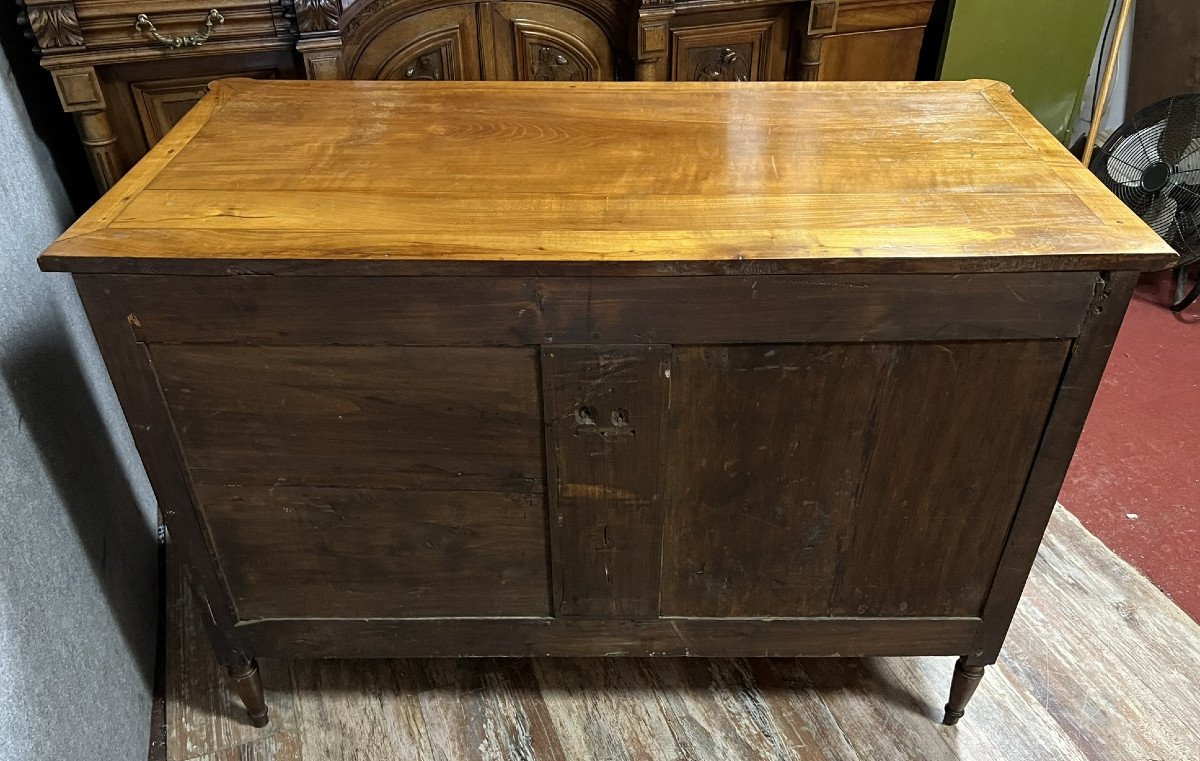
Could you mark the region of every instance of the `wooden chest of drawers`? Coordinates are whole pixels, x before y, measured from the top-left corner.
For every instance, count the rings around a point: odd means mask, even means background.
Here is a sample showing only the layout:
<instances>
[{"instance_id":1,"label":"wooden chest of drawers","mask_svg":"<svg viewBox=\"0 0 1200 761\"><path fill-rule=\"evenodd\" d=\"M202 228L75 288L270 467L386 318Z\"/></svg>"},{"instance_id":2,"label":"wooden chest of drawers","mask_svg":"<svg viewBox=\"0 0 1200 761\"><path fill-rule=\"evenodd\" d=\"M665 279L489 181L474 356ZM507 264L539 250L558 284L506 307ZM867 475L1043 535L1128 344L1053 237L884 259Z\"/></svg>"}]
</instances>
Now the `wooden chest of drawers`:
<instances>
[{"instance_id":1,"label":"wooden chest of drawers","mask_svg":"<svg viewBox=\"0 0 1200 761\"><path fill-rule=\"evenodd\" d=\"M209 81L233 76L266 79L512 80L591 81L617 79L698 81L823 80L912 80L934 0L514 0L470 2L459 0L355 0L342 6L341 0L232 0L211 4L206 0L20 0L25 24L53 78L63 108L75 118L100 189L107 189L204 95Z\"/></svg>"},{"instance_id":2,"label":"wooden chest of drawers","mask_svg":"<svg viewBox=\"0 0 1200 761\"><path fill-rule=\"evenodd\" d=\"M961 656L946 718L956 721L987 663L995 662L1139 269L1168 266L1174 255L994 83L620 85L322 83L223 81L112 191L42 256L42 267L74 275L169 527L209 613L213 642L258 723L266 720L254 656L811 655L940 654Z\"/></svg>"}]
</instances>

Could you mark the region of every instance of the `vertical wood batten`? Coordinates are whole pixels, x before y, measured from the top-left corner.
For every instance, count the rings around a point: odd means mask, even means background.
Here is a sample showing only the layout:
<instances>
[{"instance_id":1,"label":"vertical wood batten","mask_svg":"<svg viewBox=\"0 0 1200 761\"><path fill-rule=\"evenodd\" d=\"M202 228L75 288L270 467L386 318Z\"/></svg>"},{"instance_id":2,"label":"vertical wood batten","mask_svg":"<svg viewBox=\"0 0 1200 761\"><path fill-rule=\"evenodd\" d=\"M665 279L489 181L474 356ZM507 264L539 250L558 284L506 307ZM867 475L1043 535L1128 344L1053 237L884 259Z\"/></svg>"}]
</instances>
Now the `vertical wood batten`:
<instances>
[{"instance_id":1,"label":"vertical wood batten","mask_svg":"<svg viewBox=\"0 0 1200 761\"><path fill-rule=\"evenodd\" d=\"M1050 518L1112 348L1138 279L1136 272L1099 272L1094 296L1080 334L1072 348L1015 518L1007 539L1000 563L983 611L983 623L966 662L971 665L987 665L996 661Z\"/></svg>"}]
</instances>

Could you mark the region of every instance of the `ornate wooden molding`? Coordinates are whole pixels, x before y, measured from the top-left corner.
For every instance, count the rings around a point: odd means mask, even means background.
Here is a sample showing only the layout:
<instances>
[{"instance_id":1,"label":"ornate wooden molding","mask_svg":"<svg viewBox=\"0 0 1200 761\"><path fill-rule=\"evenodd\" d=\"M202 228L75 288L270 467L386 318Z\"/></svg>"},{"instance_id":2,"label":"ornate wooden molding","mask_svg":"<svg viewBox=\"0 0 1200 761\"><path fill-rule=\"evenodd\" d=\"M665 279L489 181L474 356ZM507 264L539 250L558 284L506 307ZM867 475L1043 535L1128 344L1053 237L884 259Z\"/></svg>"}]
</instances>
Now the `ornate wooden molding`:
<instances>
[{"instance_id":1,"label":"ornate wooden molding","mask_svg":"<svg viewBox=\"0 0 1200 761\"><path fill-rule=\"evenodd\" d=\"M341 11L341 5L339 0L293 0L298 31L302 34L332 31L338 30Z\"/></svg>"},{"instance_id":2,"label":"ornate wooden molding","mask_svg":"<svg viewBox=\"0 0 1200 761\"><path fill-rule=\"evenodd\" d=\"M345 35L353 35L360 25L364 23L380 12L399 2L401 0L358 0L352 8L354 15L342 31Z\"/></svg>"},{"instance_id":3,"label":"ornate wooden molding","mask_svg":"<svg viewBox=\"0 0 1200 761\"><path fill-rule=\"evenodd\" d=\"M44 51L56 49L83 46L84 40L73 2L59 2L50 4L36 5L27 5L23 15L40 49Z\"/></svg>"}]
</instances>

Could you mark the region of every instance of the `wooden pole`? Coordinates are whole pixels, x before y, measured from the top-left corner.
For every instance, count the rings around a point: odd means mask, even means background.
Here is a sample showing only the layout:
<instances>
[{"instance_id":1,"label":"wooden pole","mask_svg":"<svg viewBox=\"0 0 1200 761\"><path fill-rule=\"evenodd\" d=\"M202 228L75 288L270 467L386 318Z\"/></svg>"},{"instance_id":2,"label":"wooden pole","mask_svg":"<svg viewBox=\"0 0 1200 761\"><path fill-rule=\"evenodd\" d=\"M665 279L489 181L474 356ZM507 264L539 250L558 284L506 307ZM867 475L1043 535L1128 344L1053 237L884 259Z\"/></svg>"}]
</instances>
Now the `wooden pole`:
<instances>
[{"instance_id":1,"label":"wooden pole","mask_svg":"<svg viewBox=\"0 0 1200 761\"><path fill-rule=\"evenodd\" d=\"M1110 53L1100 86L1099 95L1095 103L1090 126L1083 154L1082 162L1086 167L1090 165L1102 119L1106 110L1122 42L1130 13L1134 0L1120 0L1122 4L1118 18Z\"/></svg>"}]
</instances>

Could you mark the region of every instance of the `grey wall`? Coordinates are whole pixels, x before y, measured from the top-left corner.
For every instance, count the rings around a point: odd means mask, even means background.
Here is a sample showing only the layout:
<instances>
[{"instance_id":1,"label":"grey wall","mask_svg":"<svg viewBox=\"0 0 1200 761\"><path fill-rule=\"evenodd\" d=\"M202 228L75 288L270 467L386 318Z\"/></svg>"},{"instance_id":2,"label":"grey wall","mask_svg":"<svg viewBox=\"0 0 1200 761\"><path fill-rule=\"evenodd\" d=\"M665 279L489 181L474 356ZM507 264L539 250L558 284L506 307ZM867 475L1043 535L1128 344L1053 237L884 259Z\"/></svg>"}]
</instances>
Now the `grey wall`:
<instances>
[{"instance_id":1,"label":"grey wall","mask_svg":"<svg viewBox=\"0 0 1200 761\"><path fill-rule=\"evenodd\" d=\"M35 256L71 221L71 212L47 151L34 135L6 58L0 56L0 317L0 761L34 759L120 761L144 758L148 747L157 609L154 501L69 277L37 270Z\"/></svg>"}]
</instances>

